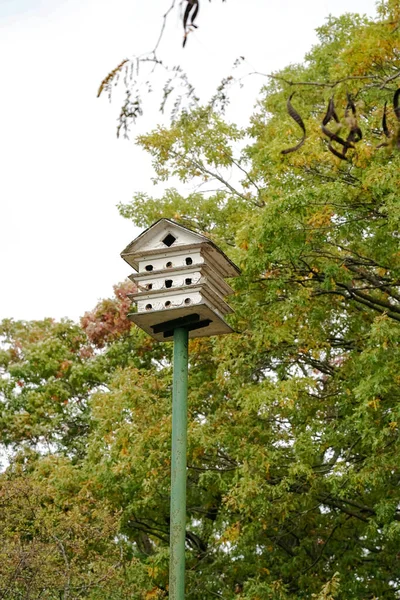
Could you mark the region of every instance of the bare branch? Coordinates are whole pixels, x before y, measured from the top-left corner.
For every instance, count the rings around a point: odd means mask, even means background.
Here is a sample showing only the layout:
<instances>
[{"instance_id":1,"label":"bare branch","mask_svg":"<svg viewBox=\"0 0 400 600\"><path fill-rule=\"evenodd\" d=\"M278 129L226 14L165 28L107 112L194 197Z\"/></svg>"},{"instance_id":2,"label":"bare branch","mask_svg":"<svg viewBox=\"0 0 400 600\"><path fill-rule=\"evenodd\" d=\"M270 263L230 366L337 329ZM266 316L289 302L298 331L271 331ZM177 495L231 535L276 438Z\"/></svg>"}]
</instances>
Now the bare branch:
<instances>
[{"instance_id":1,"label":"bare branch","mask_svg":"<svg viewBox=\"0 0 400 600\"><path fill-rule=\"evenodd\" d=\"M178 153L171 150L171 154L177 158L184 159L188 161L200 171L221 182L225 186L234 194L240 197L247 202L259 207L258 203L257 203L250 199L233 187L230 183L217 173L212 171L206 167L200 162L192 158L186 156L184 157Z\"/></svg>"},{"instance_id":2,"label":"bare branch","mask_svg":"<svg viewBox=\"0 0 400 600\"><path fill-rule=\"evenodd\" d=\"M333 88L342 83L351 80L380 79L378 75L354 76L350 76L331 82L300 82L292 81L280 76L272 74L268 74L256 71L254 71L249 73L249 75L258 75L270 78L279 81L281 81L290 86L309 86L324 87Z\"/></svg>"},{"instance_id":3,"label":"bare branch","mask_svg":"<svg viewBox=\"0 0 400 600\"><path fill-rule=\"evenodd\" d=\"M152 52L155 57L158 48L161 42L165 29L167 21L169 14L173 9L175 5L176 1L177 0L172 0L172 2L169 8L163 16L163 20L161 28L158 39L154 48Z\"/></svg>"},{"instance_id":4,"label":"bare branch","mask_svg":"<svg viewBox=\"0 0 400 600\"><path fill-rule=\"evenodd\" d=\"M71 580L70 565L66 553L64 545L58 537L54 535L50 536L55 540L57 544L60 549L66 568L67 579L64 587L64 591L63 600L68 600L69 596L70 588L71 584Z\"/></svg>"}]
</instances>

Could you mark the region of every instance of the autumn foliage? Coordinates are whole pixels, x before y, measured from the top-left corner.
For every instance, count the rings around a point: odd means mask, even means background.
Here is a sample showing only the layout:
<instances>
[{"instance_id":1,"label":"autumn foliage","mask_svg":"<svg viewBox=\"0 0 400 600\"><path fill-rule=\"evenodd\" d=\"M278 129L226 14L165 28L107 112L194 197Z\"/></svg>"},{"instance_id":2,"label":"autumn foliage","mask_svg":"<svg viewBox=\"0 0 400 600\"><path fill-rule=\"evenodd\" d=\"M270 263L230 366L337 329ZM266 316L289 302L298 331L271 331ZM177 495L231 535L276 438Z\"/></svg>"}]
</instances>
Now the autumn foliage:
<instances>
[{"instance_id":1,"label":"autumn foliage","mask_svg":"<svg viewBox=\"0 0 400 600\"><path fill-rule=\"evenodd\" d=\"M130 330L131 324L127 317L128 313L130 312L132 303L128 295L134 292L135 288L134 283L127 281L114 286L114 298L101 300L95 308L91 311L86 312L81 319L81 325L89 339L96 347L103 348L107 343L111 342Z\"/></svg>"},{"instance_id":2,"label":"autumn foliage","mask_svg":"<svg viewBox=\"0 0 400 600\"><path fill-rule=\"evenodd\" d=\"M398 1L379 2L377 20L351 15L331 19L318 30L319 40L302 65L292 65L275 74L259 96L256 110L246 128L227 122L216 102L194 108L171 123L140 137L138 142L152 157L156 181L194 182L196 191L185 195L172 187L157 197L139 194L119 212L143 228L162 216L172 218L210 236L242 269L230 301L236 312L228 318L236 333L225 337L193 340L190 345L186 547L186 599L191 600L362 600L400 598L400 394L400 251L400 154L396 146L397 118L390 104L400 82L400 35ZM3 548L0 552L0 598L39 600L142 600L168 597L171 400L171 343L156 343L128 321L130 283L115 287L115 297L101 302L82 318L81 326L69 321L2 322L0 330L0 423L4 468L0 476L0 526ZM340 158L331 152L320 125L334 94L338 135L347 140L350 130L344 116L350 93L363 137ZM292 153L281 152L298 144L299 126L287 112L287 100L296 89L292 104L302 117L308 139ZM385 102L392 143L383 147L382 113Z\"/></svg>"}]
</instances>

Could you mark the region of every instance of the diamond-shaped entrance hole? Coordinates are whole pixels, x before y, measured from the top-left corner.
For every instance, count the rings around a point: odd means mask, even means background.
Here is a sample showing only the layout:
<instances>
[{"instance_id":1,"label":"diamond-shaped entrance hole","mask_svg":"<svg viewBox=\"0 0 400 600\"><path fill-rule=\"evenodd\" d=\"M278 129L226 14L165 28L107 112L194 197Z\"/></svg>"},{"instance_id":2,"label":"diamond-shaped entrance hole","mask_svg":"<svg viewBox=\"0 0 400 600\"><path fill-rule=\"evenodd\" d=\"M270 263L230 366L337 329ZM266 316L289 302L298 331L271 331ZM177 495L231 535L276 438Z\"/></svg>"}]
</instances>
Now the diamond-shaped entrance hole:
<instances>
[{"instance_id":1,"label":"diamond-shaped entrance hole","mask_svg":"<svg viewBox=\"0 0 400 600\"><path fill-rule=\"evenodd\" d=\"M164 245L165 244L168 247L172 246L176 239L172 234L168 234L162 241Z\"/></svg>"}]
</instances>

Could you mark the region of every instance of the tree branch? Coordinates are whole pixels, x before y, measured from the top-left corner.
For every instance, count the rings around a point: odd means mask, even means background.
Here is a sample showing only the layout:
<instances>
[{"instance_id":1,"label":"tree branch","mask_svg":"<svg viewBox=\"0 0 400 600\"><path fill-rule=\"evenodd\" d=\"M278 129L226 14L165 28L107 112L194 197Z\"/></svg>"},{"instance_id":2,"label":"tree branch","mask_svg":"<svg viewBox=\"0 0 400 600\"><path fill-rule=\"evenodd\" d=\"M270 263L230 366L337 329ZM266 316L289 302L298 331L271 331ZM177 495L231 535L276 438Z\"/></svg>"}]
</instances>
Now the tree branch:
<instances>
[{"instance_id":1,"label":"tree branch","mask_svg":"<svg viewBox=\"0 0 400 600\"><path fill-rule=\"evenodd\" d=\"M351 80L379 79L379 75L354 76L350 76L337 80L333 82L299 82L291 81L283 77L271 74L266 74L258 71L254 71L248 74L251 75L259 75L270 78L275 80L282 81L286 84L290 86L309 86L326 87L333 88L342 83Z\"/></svg>"},{"instance_id":2,"label":"tree branch","mask_svg":"<svg viewBox=\"0 0 400 600\"><path fill-rule=\"evenodd\" d=\"M63 600L68 600L70 591L71 581L71 577L70 566L68 558L66 554L65 548L63 544L60 539L56 536L55 535L51 535L51 537L55 540L61 551L66 568L67 578L67 580L64 586L64 593Z\"/></svg>"}]
</instances>

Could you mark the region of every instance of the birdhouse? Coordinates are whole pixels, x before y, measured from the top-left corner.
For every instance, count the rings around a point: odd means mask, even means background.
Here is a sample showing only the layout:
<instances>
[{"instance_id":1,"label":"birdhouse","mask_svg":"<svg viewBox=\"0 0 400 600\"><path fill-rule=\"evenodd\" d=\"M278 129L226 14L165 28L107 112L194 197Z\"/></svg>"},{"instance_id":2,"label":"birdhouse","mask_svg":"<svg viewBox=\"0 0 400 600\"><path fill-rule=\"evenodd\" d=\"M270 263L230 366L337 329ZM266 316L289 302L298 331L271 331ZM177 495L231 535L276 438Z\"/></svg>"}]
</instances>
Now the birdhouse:
<instances>
[{"instance_id":1,"label":"birdhouse","mask_svg":"<svg viewBox=\"0 0 400 600\"><path fill-rule=\"evenodd\" d=\"M140 235L124 249L120 256L136 271L130 278L136 285L137 290L131 297L137 306L137 311L127 316L151 336L160 341L167 341L173 338L173 330L178 327L185 327L189 332L189 337L201 337L225 334L233 331L223 318L233 311L223 298L232 293L232 288L225 282L225 278L236 277L240 272L238 267L214 244L207 238L167 219L161 219Z\"/></svg>"}]
</instances>

